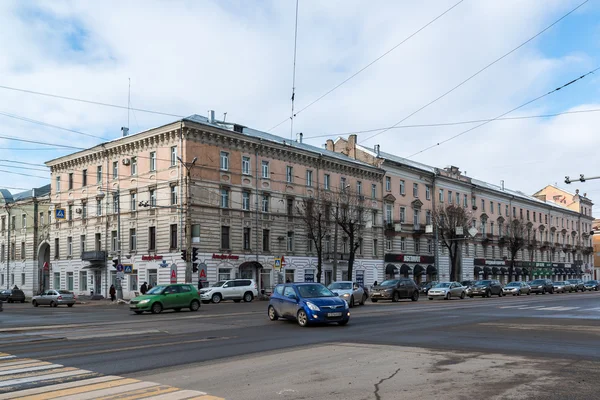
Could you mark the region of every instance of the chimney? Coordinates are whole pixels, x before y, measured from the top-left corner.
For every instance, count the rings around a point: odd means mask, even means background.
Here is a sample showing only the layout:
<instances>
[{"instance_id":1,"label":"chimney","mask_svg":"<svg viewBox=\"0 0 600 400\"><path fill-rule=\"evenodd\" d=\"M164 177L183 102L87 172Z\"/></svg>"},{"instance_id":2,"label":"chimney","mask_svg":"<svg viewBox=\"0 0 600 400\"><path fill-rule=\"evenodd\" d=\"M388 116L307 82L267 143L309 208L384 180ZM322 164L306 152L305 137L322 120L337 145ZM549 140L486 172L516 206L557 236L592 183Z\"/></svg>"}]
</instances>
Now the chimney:
<instances>
[{"instance_id":1,"label":"chimney","mask_svg":"<svg viewBox=\"0 0 600 400\"><path fill-rule=\"evenodd\" d=\"M374 152L375 152L377 157L380 157L380 145L378 144L374 146Z\"/></svg>"},{"instance_id":2,"label":"chimney","mask_svg":"<svg viewBox=\"0 0 600 400\"><path fill-rule=\"evenodd\" d=\"M504 180L501 180L501 188L503 192L504 190Z\"/></svg>"},{"instance_id":3,"label":"chimney","mask_svg":"<svg viewBox=\"0 0 600 400\"><path fill-rule=\"evenodd\" d=\"M302 143L303 141L303 133L301 132L299 133L297 133L297 140L295 140L299 143Z\"/></svg>"},{"instance_id":4,"label":"chimney","mask_svg":"<svg viewBox=\"0 0 600 400\"><path fill-rule=\"evenodd\" d=\"M213 123L215 122L215 111L213 110L209 110L208 113L208 122L212 124Z\"/></svg>"},{"instance_id":5,"label":"chimney","mask_svg":"<svg viewBox=\"0 0 600 400\"><path fill-rule=\"evenodd\" d=\"M330 151L335 151L334 144L333 140L331 139L327 139L326 144L326 149Z\"/></svg>"},{"instance_id":6,"label":"chimney","mask_svg":"<svg viewBox=\"0 0 600 400\"><path fill-rule=\"evenodd\" d=\"M356 159L356 151L357 135L355 134L351 134L348 139L347 146L348 152L348 156L353 159Z\"/></svg>"},{"instance_id":7,"label":"chimney","mask_svg":"<svg viewBox=\"0 0 600 400\"><path fill-rule=\"evenodd\" d=\"M121 130L122 133L122 137L124 137L128 136L129 130L130 129L126 127L122 127Z\"/></svg>"}]
</instances>

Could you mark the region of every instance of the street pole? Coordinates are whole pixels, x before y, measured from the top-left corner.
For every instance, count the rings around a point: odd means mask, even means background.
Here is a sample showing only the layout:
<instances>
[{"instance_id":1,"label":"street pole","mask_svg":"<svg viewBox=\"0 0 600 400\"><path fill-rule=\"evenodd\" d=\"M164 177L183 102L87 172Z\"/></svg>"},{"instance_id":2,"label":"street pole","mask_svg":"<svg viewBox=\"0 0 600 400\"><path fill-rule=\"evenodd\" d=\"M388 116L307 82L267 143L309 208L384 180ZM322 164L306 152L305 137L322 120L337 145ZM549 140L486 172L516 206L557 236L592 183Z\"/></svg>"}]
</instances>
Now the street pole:
<instances>
[{"instance_id":1,"label":"street pole","mask_svg":"<svg viewBox=\"0 0 600 400\"><path fill-rule=\"evenodd\" d=\"M192 251L191 234L191 219L190 214L191 210L190 203L191 199L190 190L190 186L191 170L197 161L197 157L194 157L191 163L185 163L179 156L178 159L182 165L186 170L186 198L185 207L182 212L185 212L185 225L186 223L185 232L186 249L187 253L186 260L185 281L187 283L192 283L192 266L191 255Z\"/></svg>"},{"instance_id":2,"label":"street pole","mask_svg":"<svg viewBox=\"0 0 600 400\"><path fill-rule=\"evenodd\" d=\"M6 265L7 271L6 273L7 289L10 289L10 283L9 279L10 275L10 264L11 242L10 240L11 236L11 223L10 206L7 204L5 204L5 208L7 212L8 232L8 239Z\"/></svg>"},{"instance_id":3,"label":"street pole","mask_svg":"<svg viewBox=\"0 0 600 400\"><path fill-rule=\"evenodd\" d=\"M117 191L117 249L118 261L117 265L121 265L121 253L122 255L121 246L121 224L120 201L120 188L118 188ZM117 287L116 289L117 293L117 300L123 300L122 280L117 277L116 281Z\"/></svg>"},{"instance_id":4,"label":"street pole","mask_svg":"<svg viewBox=\"0 0 600 400\"><path fill-rule=\"evenodd\" d=\"M334 223L335 223L334 232L334 238L333 261L333 282L337 281L337 270L338 262L337 258L338 240L338 222L337 222L339 218L339 200L338 198L336 205L336 215Z\"/></svg>"}]
</instances>

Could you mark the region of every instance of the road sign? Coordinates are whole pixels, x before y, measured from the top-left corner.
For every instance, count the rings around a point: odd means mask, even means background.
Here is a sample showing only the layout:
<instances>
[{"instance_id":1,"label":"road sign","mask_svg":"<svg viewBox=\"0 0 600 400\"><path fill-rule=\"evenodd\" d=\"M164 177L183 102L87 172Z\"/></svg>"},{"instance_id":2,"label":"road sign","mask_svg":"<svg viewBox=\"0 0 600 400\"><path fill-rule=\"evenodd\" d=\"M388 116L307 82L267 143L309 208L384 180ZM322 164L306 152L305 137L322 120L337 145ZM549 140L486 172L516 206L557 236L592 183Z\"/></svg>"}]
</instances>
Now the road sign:
<instances>
[{"instance_id":1,"label":"road sign","mask_svg":"<svg viewBox=\"0 0 600 400\"><path fill-rule=\"evenodd\" d=\"M126 274L131 274L133 271L133 265L131 264L123 264L124 272Z\"/></svg>"},{"instance_id":2,"label":"road sign","mask_svg":"<svg viewBox=\"0 0 600 400\"><path fill-rule=\"evenodd\" d=\"M286 262L284 256L281 256L281 266L285 266L286 264Z\"/></svg>"},{"instance_id":3,"label":"road sign","mask_svg":"<svg viewBox=\"0 0 600 400\"><path fill-rule=\"evenodd\" d=\"M274 268L277 269L281 269L281 258L274 258Z\"/></svg>"},{"instance_id":4,"label":"road sign","mask_svg":"<svg viewBox=\"0 0 600 400\"><path fill-rule=\"evenodd\" d=\"M161 263L160 262L159 267L163 268L167 268L168 266L168 264L164 258Z\"/></svg>"},{"instance_id":5,"label":"road sign","mask_svg":"<svg viewBox=\"0 0 600 400\"><path fill-rule=\"evenodd\" d=\"M177 283L177 266L174 262L173 264L171 264L170 283Z\"/></svg>"},{"instance_id":6,"label":"road sign","mask_svg":"<svg viewBox=\"0 0 600 400\"><path fill-rule=\"evenodd\" d=\"M122 264L118 264L116 267L116 270L119 272L123 272L124 270L124 268Z\"/></svg>"},{"instance_id":7,"label":"road sign","mask_svg":"<svg viewBox=\"0 0 600 400\"><path fill-rule=\"evenodd\" d=\"M199 271L199 279L205 281L207 280L207 266L205 263L201 263L198 265Z\"/></svg>"},{"instance_id":8,"label":"road sign","mask_svg":"<svg viewBox=\"0 0 600 400\"><path fill-rule=\"evenodd\" d=\"M119 280L123 280L125 278L124 274L125 273L121 271L117 271L116 278L117 279Z\"/></svg>"},{"instance_id":9,"label":"road sign","mask_svg":"<svg viewBox=\"0 0 600 400\"><path fill-rule=\"evenodd\" d=\"M66 213L64 208L59 208L55 209L55 218L58 219L65 219L66 217Z\"/></svg>"}]
</instances>

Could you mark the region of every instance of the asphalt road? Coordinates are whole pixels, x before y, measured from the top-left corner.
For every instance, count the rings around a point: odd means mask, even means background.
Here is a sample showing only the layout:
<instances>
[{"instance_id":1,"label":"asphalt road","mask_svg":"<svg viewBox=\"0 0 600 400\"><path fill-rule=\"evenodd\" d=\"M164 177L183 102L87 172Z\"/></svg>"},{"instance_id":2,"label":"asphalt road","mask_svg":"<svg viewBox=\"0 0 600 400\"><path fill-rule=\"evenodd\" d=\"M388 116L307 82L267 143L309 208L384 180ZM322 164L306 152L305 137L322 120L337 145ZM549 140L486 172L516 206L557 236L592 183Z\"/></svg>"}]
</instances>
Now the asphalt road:
<instances>
[{"instance_id":1,"label":"asphalt road","mask_svg":"<svg viewBox=\"0 0 600 400\"><path fill-rule=\"evenodd\" d=\"M210 304L195 312L134 315L123 305L84 305L71 308L34 308L26 304L6 304L0 316L0 351L19 357L36 359L106 374L131 376L208 392L225 398L246 400L280 396L287 398L352 398L393 399L397 384L403 393L434 398L456 391L450 398L469 397L469 391L482 384L481 379L499 380L477 390L480 395L489 390L504 398L566 398L596 399L600 377L600 293L582 293L476 299L366 304L352 309L351 323L343 328L336 325L302 328L289 321L270 322L266 316L267 302ZM437 383L442 390L447 382L452 382L448 389L423 395L424 387ZM410 369L387 379L395 370L384 370L396 366ZM340 376L344 378L344 386L356 385L349 391L338 388ZM311 374L296 383L293 377L309 370ZM560 391L565 384L577 386L577 390ZM533 392L519 391L519 385L537 389ZM275 368L274 375L260 372ZM489 371L476 379L477 371ZM378 390L374 385L383 378ZM464 374L472 369L469 379Z\"/></svg>"}]
</instances>

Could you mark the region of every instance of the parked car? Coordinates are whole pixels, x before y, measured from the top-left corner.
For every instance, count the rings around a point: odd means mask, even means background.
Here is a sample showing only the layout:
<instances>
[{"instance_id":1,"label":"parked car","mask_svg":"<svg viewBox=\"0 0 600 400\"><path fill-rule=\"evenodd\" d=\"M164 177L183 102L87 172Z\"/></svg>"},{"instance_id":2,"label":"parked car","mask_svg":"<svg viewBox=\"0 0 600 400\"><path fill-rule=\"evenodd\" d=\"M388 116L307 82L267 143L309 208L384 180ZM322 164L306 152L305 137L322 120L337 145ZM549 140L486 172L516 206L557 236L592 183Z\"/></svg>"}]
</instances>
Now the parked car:
<instances>
[{"instance_id":1,"label":"parked car","mask_svg":"<svg viewBox=\"0 0 600 400\"><path fill-rule=\"evenodd\" d=\"M468 296L472 298L475 296L490 297L493 295L498 295L500 298L504 295L502 286L498 280L480 280L482 281L477 281L471 286L471 290Z\"/></svg>"},{"instance_id":2,"label":"parked car","mask_svg":"<svg viewBox=\"0 0 600 400\"><path fill-rule=\"evenodd\" d=\"M48 290L39 295L32 297L32 306L37 307L40 305L48 305L52 307L56 307L59 305L66 305L72 308L76 301L75 297L73 293L66 290Z\"/></svg>"},{"instance_id":3,"label":"parked car","mask_svg":"<svg viewBox=\"0 0 600 400\"><path fill-rule=\"evenodd\" d=\"M215 303L219 303L223 300L232 300L239 303L242 299L246 302L251 302L254 298L258 296L258 291L256 282L251 279L236 279L232 280L225 280L217 282L210 287L201 289L200 292L201 301L206 304L210 302Z\"/></svg>"},{"instance_id":4,"label":"parked car","mask_svg":"<svg viewBox=\"0 0 600 400\"><path fill-rule=\"evenodd\" d=\"M425 294L429 293L428 292L431 288L439 283L438 281L430 281L428 282L423 282L419 285L419 289L420 293Z\"/></svg>"},{"instance_id":5,"label":"parked car","mask_svg":"<svg viewBox=\"0 0 600 400\"><path fill-rule=\"evenodd\" d=\"M195 286L191 284L170 284L166 285L158 285L149 290L146 294L133 298L130 302L130 310L137 314L141 314L145 311L149 311L155 314L161 313L163 310L172 309L177 312L184 308L188 308L192 311L197 311L200 307L200 297Z\"/></svg>"},{"instance_id":6,"label":"parked car","mask_svg":"<svg viewBox=\"0 0 600 400\"><path fill-rule=\"evenodd\" d=\"M600 289L600 282L596 280L591 280L584 283L584 286L586 290L595 291L599 291Z\"/></svg>"},{"instance_id":7,"label":"parked car","mask_svg":"<svg viewBox=\"0 0 600 400\"><path fill-rule=\"evenodd\" d=\"M567 281L563 281L564 287L564 292L571 292L575 291L575 286L571 283Z\"/></svg>"},{"instance_id":8,"label":"parked car","mask_svg":"<svg viewBox=\"0 0 600 400\"><path fill-rule=\"evenodd\" d=\"M364 305L367 298L367 295L362 287L355 282L349 281L340 281L331 283L328 287L332 292L348 302L350 308L357 304Z\"/></svg>"},{"instance_id":9,"label":"parked car","mask_svg":"<svg viewBox=\"0 0 600 400\"><path fill-rule=\"evenodd\" d=\"M3 311L3 301L0 300L0 312Z\"/></svg>"},{"instance_id":10,"label":"parked car","mask_svg":"<svg viewBox=\"0 0 600 400\"><path fill-rule=\"evenodd\" d=\"M537 279L532 281L531 281L530 285L531 289L531 293L539 294L554 293L554 288L553 283L551 280L547 279Z\"/></svg>"},{"instance_id":11,"label":"parked car","mask_svg":"<svg viewBox=\"0 0 600 400\"><path fill-rule=\"evenodd\" d=\"M371 295L371 301L376 302L379 300L392 300L394 303L402 299L406 299L410 298L413 302L419 300L419 289L414 280L407 278L402 278L400 279L384 280L380 285L373 287Z\"/></svg>"},{"instance_id":12,"label":"parked car","mask_svg":"<svg viewBox=\"0 0 600 400\"><path fill-rule=\"evenodd\" d=\"M522 294L530 295L531 291L531 288L525 282L515 281L516 282L511 282L504 286L503 290L505 295L509 295L511 294L514 296L519 296Z\"/></svg>"},{"instance_id":13,"label":"parked car","mask_svg":"<svg viewBox=\"0 0 600 400\"><path fill-rule=\"evenodd\" d=\"M458 282L441 282L436 285L430 289L427 295L429 300L433 300L435 298L449 300L453 297L459 297L460 299L464 299L466 295L466 287Z\"/></svg>"},{"instance_id":14,"label":"parked car","mask_svg":"<svg viewBox=\"0 0 600 400\"><path fill-rule=\"evenodd\" d=\"M281 284L276 286L270 298L268 309L268 317L272 321L282 318L296 320L299 325L303 327L315 323L337 323L340 325L346 325L349 321L350 317L349 306L346 301L337 296L326 287L319 283L295 283L291 284Z\"/></svg>"},{"instance_id":15,"label":"parked car","mask_svg":"<svg viewBox=\"0 0 600 400\"><path fill-rule=\"evenodd\" d=\"M566 280L574 286L574 290L576 291L580 291L584 292L586 291L585 286L583 280L579 279L569 279L571 280Z\"/></svg>"},{"instance_id":16,"label":"parked car","mask_svg":"<svg viewBox=\"0 0 600 400\"><path fill-rule=\"evenodd\" d=\"M14 303L18 302L23 303L25 302L25 295L23 291L19 289L8 289L6 290L2 290L0 293L0 300L5 301L8 303Z\"/></svg>"},{"instance_id":17,"label":"parked car","mask_svg":"<svg viewBox=\"0 0 600 400\"><path fill-rule=\"evenodd\" d=\"M554 282L553 283L553 289L555 293L566 293L568 290L569 292L569 286L562 281L556 281Z\"/></svg>"}]
</instances>

